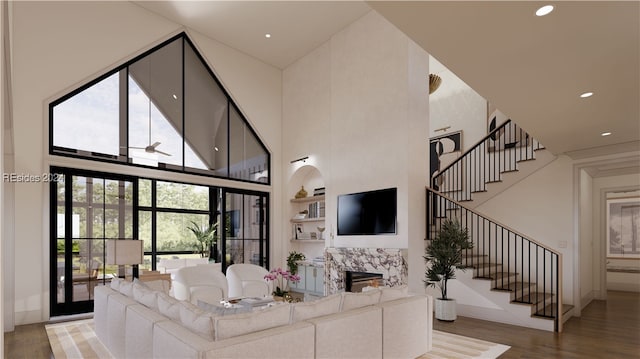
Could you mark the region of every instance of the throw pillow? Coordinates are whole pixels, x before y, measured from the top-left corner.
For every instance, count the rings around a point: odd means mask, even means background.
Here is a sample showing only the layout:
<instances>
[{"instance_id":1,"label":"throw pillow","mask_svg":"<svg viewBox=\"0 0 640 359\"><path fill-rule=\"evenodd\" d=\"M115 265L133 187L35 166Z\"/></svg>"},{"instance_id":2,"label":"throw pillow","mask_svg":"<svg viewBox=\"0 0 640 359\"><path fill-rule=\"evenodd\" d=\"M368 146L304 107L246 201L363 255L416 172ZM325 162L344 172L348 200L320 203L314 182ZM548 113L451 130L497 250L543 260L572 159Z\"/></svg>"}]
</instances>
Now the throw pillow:
<instances>
[{"instance_id":1,"label":"throw pillow","mask_svg":"<svg viewBox=\"0 0 640 359\"><path fill-rule=\"evenodd\" d=\"M379 303L381 293L379 289L375 289L364 292L356 293L346 292L342 293L342 303L341 310L344 311L348 310L362 307Z\"/></svg>"},{"instance_id":2,"label":"throw pillow","mask_svg":"<svg viewBox=\"0 0 640 359\"><path fill-rule=\"evenodd\" d=\"M322 316L340 312L341 294L335 294L310 302L302 302L293 304L292 309L292 322L294 323L305 320L321 316Z\"/></svg>"},{"instance_id":3,"label":"throw pillow","mask_svg":"<svg viewBox=\"0 0 640 359\"><path fill-rule=\"evenodd\" d=\"M197 306L203 310L212 313L217 316L221 316L241 313L250 312L252 308L248 306L241 306L225 307L221 305L217 305L213 304L200 300L197 301Z\"/></svg>"},{"instance_id":4,"label":"throw pillow","mask_svg":"<svg viewBox=\"0 0 640 359\"><path fill-rule=\"evenodd\" d=\"M172 297L164 293L158 293L157 295L158 311L163 315L175 321L180 321L180 310L179 301Z\"/></svg>"},{"instance_id":5,"label":"throw pillow","mask_svg":"<svg viewBox=\"0 0 640 359\"><path fill-rule=\"evenodd\" d=\"M159 279L157 280L148 281L142 282L143 281L140 282L144 284L149 288L156 291L161 292L168 294L170 290L170 282L166 280Z\"/></svg>"},{"instance_id":6,"label":"throw pillow","mask_svg":"<svg viewBox=\"0 0 640 359\"><path fill-rule=\"evenodd\" d=\"M215 318L215 330L216 340L220 340L267 329L280 326L288 325L290 316L291 307L289 303L284 303L272 306L265 309L259 309L249 313L229 315Z\"/></svg>"},{"instance_id":7,"label":"throw pillow","mask_svg":"<svg viewBox=\"0 0 640 359\"><path fill-rule=\"evenodd\" d=\"M133 282L122 280L119 285L118 289L120 293L129 297L133 297Z\"/></svg>"},{"instance_id":8,"label":"throw pillow","mask_svg":"<svg viewBox=\"0 0 640 359\"><path fill-rule=\"evenodd\" d=\"M157 296L158 292L152 290L145 285L140 282L134 281L133 288L133 298L140 303L152 309L157 309L158 307L157 300Z\"/></svg>"},{"instance_id":9,"label":"throw pillow","mask_svg":"<svg viewBox=\"0 0 640 359\"><path fill-rule=\"evenodd\" d=\"M119 292L119 288L120 284L122 281L122 279L116 277L111 279L111 283L110 284L111 288Z\"/></svg>"},{"instance_id":10,"label":"throw pillow","mask_svg":"<svg viewBox=\"0 0 640 359\"><path fill-rule=\"evenodd\" d=\"M181 324L186 328L206 339L212 341L214 340L214 320L215 316L213 313L209 313L186 301L183 301L179 303L180 319Z\"/></svg>"},{"instance_id":11,"label":"throw pillow","mask_svg":"<svg viewBox=\"0 0 640 359\"><path fill-rule=\"evenodd\" d=\"M381 293L380 302L384 302L394 300L401 298L408 297L408 286L406 285L395 287L385 287L381 289Z\"/></svg>"}]
</instances>

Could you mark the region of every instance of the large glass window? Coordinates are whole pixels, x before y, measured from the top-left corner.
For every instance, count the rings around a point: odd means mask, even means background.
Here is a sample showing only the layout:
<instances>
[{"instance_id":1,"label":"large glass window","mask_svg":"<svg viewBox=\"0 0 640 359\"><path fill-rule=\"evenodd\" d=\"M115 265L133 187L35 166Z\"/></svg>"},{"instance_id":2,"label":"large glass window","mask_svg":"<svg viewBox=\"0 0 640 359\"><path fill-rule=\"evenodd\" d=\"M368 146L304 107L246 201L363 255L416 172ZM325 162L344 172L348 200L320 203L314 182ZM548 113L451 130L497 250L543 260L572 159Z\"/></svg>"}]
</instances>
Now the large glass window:
<instances>
[{"instance_id":1,"label":"large glass window","mask_svg":"<svg viewBox=\"0 0 640 359\"><path fill-rule=\"evenodd\" d=\"M82 152L108 155L116 157L119 155L119 111L120 107L119 94L119 75L115 73L95 83L81 92L63 101L53 108L53 122L52 131L53 145L60 148L73 149Z\"/></svg>"},{"instance_id":2,"label":"large glass window","mask_svg":"<svg viewBox=\"0 0 640 359\"><path fill-rule=\"evenodd\" d=\"M51 168L58 181L51 183L51 307L53 316L91 311L93 307L93 291L96 286L107 284L118 272L118 266L106 264L105 243L106 239L138 239L144 241L144 261L140 268L150 270L158 269L162 259L190 258L202 258L217 253L216 257L209 257L206 261L222 261L223 270L233 263L251 263L268 267L269 250L268 225L268 193L172 182L65 168ZM210 225L217 225L217 244L214 249L201 247L189 227L203 228Z\"/></svg>"},{"instance_id":3,"label":"large glass window","mask_svg":"<svg viewBox=\"0 0 640 359\"><path fill-rule=\"evenodd\" d=\"M50 104L50 153L141 166L261 183L270 183L270 155L244 116L184 33L171 39L111 72Z\"/></svg>"}]
</instances>

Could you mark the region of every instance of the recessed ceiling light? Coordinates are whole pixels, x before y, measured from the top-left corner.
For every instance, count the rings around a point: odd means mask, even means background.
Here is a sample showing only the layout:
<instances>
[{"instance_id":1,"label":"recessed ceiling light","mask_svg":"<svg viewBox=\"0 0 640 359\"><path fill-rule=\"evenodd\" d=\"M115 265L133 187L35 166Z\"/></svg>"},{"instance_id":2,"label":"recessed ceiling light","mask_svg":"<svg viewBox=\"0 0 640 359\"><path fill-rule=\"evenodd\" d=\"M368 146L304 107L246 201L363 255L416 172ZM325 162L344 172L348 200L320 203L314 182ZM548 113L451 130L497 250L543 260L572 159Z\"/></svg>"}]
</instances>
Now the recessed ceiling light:
<instances>
[{"instance_id":1,"label":"recessed ceiling light","mask_svg":"<svg viewBox=\"0 0 640 359\"><path fill-rule=\"evenodd\" d=\"M583 93L579 96L582 98L587 98L592 96L593 94L593 92L587 92Z\"/></svg>"},{"instance_id":2,"label":"recessed ceiling light","mask_svg":"<svg viewBox=\"0 0 640 359\"><path fill-rule=\"evenodd\" d=\"M540 17L543 16L547 15L553 11L554 10L554 6L552 5L546 5L540 8L536 11L536 15Z\"/></svg>"},{"instance_id":3,"label":"recessed ceiling light","mask_svg":"<svg viewBox=\"0 0 640 359\"><path fill-rule=\"evenodd\" d=\"M172 97L177 100L177 98L178 98L176 94L173 94Z\"/></svg>"},{"instance_id":4,"label":"recessed ceiling light","mask_svg":"<svg viewBox=\"0 0 640 359\"><path fill-rule=\"evenodd\" d=\"M266 33L265 36L265 38L271 38L271 34L270 33Z\"/></svg>"},{"instance_id":5,"label":"recessed ceiling light","mask_svg":"<svg viewBox=\"0 0 640 359\"><path fill-rule=\"evenodd\" d=\"M216 145L216 147L214 147L214 149L216 152L220 150L219 149Z\"/></svg>"},{"instance_id":6,"label":"recessed ceiling light","mask_svg":"<svg viewBox=\"0 0 640 359\"><path fill-rule=\"evenodd\" d=\"M604 132L600 135L604 137L611 135L613 133L609 132Z\"/></svg>"}]
</instances>

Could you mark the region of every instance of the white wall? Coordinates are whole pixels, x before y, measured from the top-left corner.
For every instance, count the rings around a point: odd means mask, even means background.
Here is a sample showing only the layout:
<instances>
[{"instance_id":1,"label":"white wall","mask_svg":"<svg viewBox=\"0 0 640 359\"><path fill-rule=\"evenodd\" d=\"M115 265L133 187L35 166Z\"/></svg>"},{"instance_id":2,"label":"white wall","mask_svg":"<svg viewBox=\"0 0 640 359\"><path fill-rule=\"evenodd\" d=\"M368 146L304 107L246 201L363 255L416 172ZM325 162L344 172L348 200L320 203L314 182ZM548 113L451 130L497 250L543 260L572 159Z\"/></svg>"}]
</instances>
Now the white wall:
<instances>
[{"instance_id":1,"label":"white wall","mask_svg":"<svg viewBox=\"0 0 640 359\"><path fill-rule=\"evenodd\" d=\"M433 94L429 95L429 120L430 124L429 137L439 136L462 130L462 152L466 151L487 135L487 101L435 58L430 55L429 66L430 72L440 76L442 80L440 87ZM450 126L446 131L435 132L435 130Z\"/></svg>"},{"instance_id":2,"label":"white wall","mask_svg":"<svg viewBox=\"0 0 640 359\"><path fill-rule=\"evenodd\" d=\"M197 176L166 175L157 171L141 170L110 165L49 156L48 152L48 102L137 55L182 30L180 26L128 2L13 2L13 116L15 124L15 169L17 173L40 174L47 171L50 164L73 166L85 165L98 170L126 171L132 174L144 173L153 176L164 176L172 179L195 180L207 184L230 184L226 182ZM281 87L281 74L279 70L189 30L191 37L272 153L273 186L245 185L252 189L272 190L272 198L280 198L280 159ZM15 324L47 321L49 296L48 187L46 183L16 184L15 238L2 238L15 243ZM281 225L275 221L270 238L280 238ZM274 205L273 212L277 219L279 208Z\"/></svg>"},{"instance_id":3,"label":"white wall","mask_svg":"<svg viewBox=\"0 0 640 359\"><path fill-rule=\"evenodd\" d=\"M571 158L561 155L553 162L476 208L476 210L561 253L563 262L563 304L573 304L574 284L574 277L578 277L574 270L573 215L573 170Z\"/></svg>"},{"instance_id":4,"label":"white wall","mask_svg":"<svg viewBox=\"0 0 640 359\"><path fill-rule=\"evenodd\" d=\"M581 305L583 309L594 297L592 267L593 269L593 234L591 229L592 225L593 211L593 202L598 203L598 201L592 197L593 185L593 179L583 168L580 172L579 224L579 255L580 261L579 265L580 271L580 289Z\"/></svg>"},{"instance_id":5,"label":"white wall","mask_svg":"<svg viewBox=\"0 0 640 359\"><path fill-rule=\"evenodd\" d=\"M340 247L360 247L409 248L409 279L412 290L422 290L423 263L421 257L424 246L424 189L427 177L428 101L428 55L404 35L375 12L371 12L335 35L326 43L283 71L283 157L285 161L309 155L309 164L317 167L325 181L326 191L327 236L329 245ZM341 194L379 189L389 187L398 187L398 235L360 236L336 236L336 197ZM294 164L286 172L285 177L290 176L300 165ZM282 203L286 205L294 189L288 189Z\"/></svg>"}]
</instances>

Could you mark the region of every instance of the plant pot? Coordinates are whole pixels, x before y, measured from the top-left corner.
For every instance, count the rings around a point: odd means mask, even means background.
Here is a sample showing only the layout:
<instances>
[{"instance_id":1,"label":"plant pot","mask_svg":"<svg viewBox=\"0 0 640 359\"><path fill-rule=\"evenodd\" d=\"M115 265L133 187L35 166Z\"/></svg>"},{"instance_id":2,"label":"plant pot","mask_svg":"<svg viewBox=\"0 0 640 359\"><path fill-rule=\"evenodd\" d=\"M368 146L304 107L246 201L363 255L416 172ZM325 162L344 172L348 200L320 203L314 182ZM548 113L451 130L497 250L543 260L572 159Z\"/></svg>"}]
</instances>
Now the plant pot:
<instances>
[{"instance_id":1,"label":"plant pot","mask_svg":"<svg viewBox=\"0 0 640 359\"><path fill-rule=\"evenodd\" d=\"M445 300L438 297L435 301L435 316L437 320L452 322L457 318L456 311L456 303L455 299L449 299Z\"/></svg>"}]
</instances>

